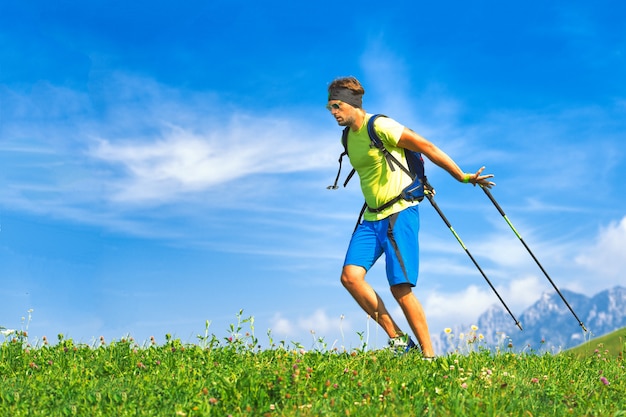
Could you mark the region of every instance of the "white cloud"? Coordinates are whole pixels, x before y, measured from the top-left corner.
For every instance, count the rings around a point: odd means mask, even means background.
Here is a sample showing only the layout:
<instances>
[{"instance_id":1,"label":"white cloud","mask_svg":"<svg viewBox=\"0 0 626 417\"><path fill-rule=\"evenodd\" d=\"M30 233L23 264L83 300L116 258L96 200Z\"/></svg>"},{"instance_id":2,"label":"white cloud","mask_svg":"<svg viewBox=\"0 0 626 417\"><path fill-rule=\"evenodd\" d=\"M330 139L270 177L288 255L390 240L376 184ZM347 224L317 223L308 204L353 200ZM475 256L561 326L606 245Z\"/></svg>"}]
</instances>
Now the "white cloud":
<instances>
[{"instance_id":1,"label":"white cloud","mask_svg":"<svg viewBox=\"0 0 626 417\"><path fill-rule=\"evenodd\" d=\"M475 248L476 253L482 255L501 268L509 269L513 267L517 267L526 263L528 259L528 253L514 233L506 224L504 220L494 224L495 230L485 234L478 239L475 238L471 248Z\"/></svg>"},{"instance_id":2,"label":"white cloud","mask_svg":"<svg viewBox=\"0 0 626 417\"><path fill-rule=\"evenodd\" d=\"M587 248L579 255L575 259L575 263L586 269L591 274L599 278L595 281L599 283L601 288L605 288L624 283L624 279L626 268L626 216L618 222L613 222L599 232L594 244Z\"/></svg>"},{"instance_id":3,"label":"white cloud","mask_svg":"<svg viewBox=\"0 0 626 417\"><path fill-rule=\"evenodd\" d=\"M566 287L590 296L601 290L617 285L623 285L626 266L626 216L618 222L611 223L600 231L591 245L576 244L570 240L562 242L539 242L538 246L545 258L553 263L549 273L559 289ZM509 243L501 242L495 244L489 239L489 245L497 246L499 254L493 257L493 261L504 267L517 266L522 267L519 278L509 280L495 286L498 293L516 316L539 299L542 293L555 290L516 239ZM458 324L467 324L476 319L491 305L501 303L486 282L484 286L469 286L458 292L431 291L423 293L422 300L433 333ZM396 308L394 315L401 317L402 312ZM521 253L516 249L510 245L518 245L521 249Z\"/></svg>"},{"instance_id":4,"label":"white cloud","mask_svg":"<svg viewBox=\"0 0 626 417\"><path fill-rule=\"evenodd\" d=\"M277 335L291 335L294 331L294 325L287 319L283 317L281 313L276 313L272 319L270 328L272 332Z\"/></svg>"},{"instance_id":5,"label":"white cloud","mask_svg":"<svg viewBox=\"0 0 626 417\"><path fill-rule=\"evenodd\" d=\"M327 343L334 340L343 344L353 339L355 335L352 326L351 320L342 315L337 317L332 317L323 309L318 309L307 315L301 315L291 318L286 318L283 313L276 313L270 321L270 327L274 336L304 343L308 340L312 340L315 342L321 339L325 340Z\"/></svg>"},{"instance_id":6,"label":"white cloud","mask_svg":"<svg viewBox=\"0 0 626 417\"><path fill-rule=\"evenodd\" d=\"M216 94L174 89L151 80L115 73L100 81L105 88L90 95L43 83L28 93L0 89L1 98L9 104L3 131L2 149L11 152L6 169L11 175L0 179L0 184L7 183L4 201L11 200L11 205L30 211L40 211L45 206L47 211L65 217L87 205L97 205L97 209L85 209L85 218L109 210L114 217L119 203L152 204L187 202L189 197L213 188L231 185L236 180L243 178L236 186L259 192L266 180L263 175L305 172L327 167L332 176L339 150L337 129L329 123L325 132L313 127L314 117L294 110L288 118L270 112L247 114L245 110L216 99Z\"/></svg>"},{"instance_id":7,"label":"white cloud","mask_svg":"<svg viewBox=\"0 0 626 417\"><path fill-rule=\"evenodd\" d=\"M423 303L428 319L436 322L449 321L447 327L467 317L476 317L497 300L494 295L488 293L488 288L478 288L477 286L471 285L462 291L449 293L433 292L426 295Z\"/></svg>"},{"instance_id":8,"label":"white cloud","mask_svg":"<svg viewBox=\"0 0 626 417\"><path fill-rule=\"evenodd\" d=\"M490 306L494 304L500 304L500 300L487 284L483 287L471 285L461 291L448 293L434 291L424 295L422 302L429 321L431 333L435 334L446 328L461 324L469 324L474 321ZM514 315L518 316L524 308L529 306L538 299L544 288L538 277L530 275L523 278L509 282L507 286L495 288ZM397 315L402 313L397 310L393 313Z\"/></svg>"},{"instance_id":9,"label":"white cloud","mask_svg":"<svg viewBox=\"0 0 626 417\"><path fill-rule=\"evenodd\" d=\"M331 330L338 329L342 324L342 317L330 318L324 310L318 309L311 316L299 318L297 322L298 328L316 333L325 333Z\"/></svg>"},{"instance_id":10,"label":"white cloud","mask_svg":"<svg viewBox=\"0 0 626 417\"><path fill-rule=\"evenodd\" d=\"M506 297L505 301L517 309L526 308L537 300L538 300L541 294L545 289L544 283L538 275L527 275L525 277L512 281L506 290L504 291L503 298Z\"/></svg>"},{"instance_id":11,"label":"white cloud","mask_svg":"<svg viewBox=\"0 0 626 417\"><path fill-rule=\"evenodd\" d=\"M90 153L92 157L113 165L123 165L127 176L116 179L114 201L170 200L181 193L199 191L242 178L254 182L260 174L304 172L334 165L336 157L328 147L320 147L312 137L299 131L297 122L288 122L270 117L255 117L241 116L202 134L194 133L190 128L171 126L162 132L163 139L119 143L113 140L100 139Z\"/></svg>"}]
</instances>

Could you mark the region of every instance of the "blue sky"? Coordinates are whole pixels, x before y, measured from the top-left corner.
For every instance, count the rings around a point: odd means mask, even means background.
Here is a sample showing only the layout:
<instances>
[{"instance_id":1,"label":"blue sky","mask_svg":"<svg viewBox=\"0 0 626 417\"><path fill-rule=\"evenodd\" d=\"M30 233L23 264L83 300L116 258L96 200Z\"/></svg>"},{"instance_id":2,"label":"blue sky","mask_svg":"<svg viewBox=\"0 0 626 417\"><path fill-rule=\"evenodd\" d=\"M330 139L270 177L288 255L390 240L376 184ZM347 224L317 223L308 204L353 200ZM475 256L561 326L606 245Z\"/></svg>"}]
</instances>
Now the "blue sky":
<instances>
[{"instance_id":1,"label":"blue sky","mask_svg":"<svg viewBox=\"0 0 626 417\"><path fill-rule=\"evenodd\" d=\"M155 1L2 1L0 10L0 326L19 328L29 309L34 309L28 331L34 339L62 334L82 342L131 336L140 341L169 334L193 343L209 319L211 332L223 338L239 312L254 317L255 334L265 344L269 328L274 340L297 341L308 347L321 336L329 346L358 346L358 332L365 332L370 345L381 346L387 341L338 283L344 252L362 201L356 180L341 191L325 190L336 174L340 129L324 108L328 83L337 76L354 75L365 85L364 107L370 113L384 112L438 144L468 172L485 165L497 182L493 194L558 286L591 295L624 282L626 235L626 5L619 1L441 2L361 2L357 5L333 2ZM439 205L514 313L518 314L552 288L482 191L459 183L428 162L426 168ZM498 300L431 206L421 206L421 276L415 292L424 305L434 334L457 324L469 324ZM387 289L382 261L368 278L398 318L400 313Z\"/></svg>"}]
</instances>

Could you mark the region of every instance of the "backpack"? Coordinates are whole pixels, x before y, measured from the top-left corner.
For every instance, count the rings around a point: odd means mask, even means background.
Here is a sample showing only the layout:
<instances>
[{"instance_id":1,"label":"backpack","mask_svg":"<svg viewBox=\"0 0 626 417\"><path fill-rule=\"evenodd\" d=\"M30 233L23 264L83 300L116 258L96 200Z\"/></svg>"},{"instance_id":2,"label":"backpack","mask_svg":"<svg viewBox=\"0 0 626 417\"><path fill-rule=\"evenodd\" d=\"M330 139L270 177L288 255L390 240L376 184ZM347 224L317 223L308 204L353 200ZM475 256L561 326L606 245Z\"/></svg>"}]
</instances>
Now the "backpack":
<instances>
[{"instance_id":1,"label":"backpack","mask_svg":"<svg viewBox=\"0 0 626 417\"><path fill-rule=\"evenodd\" d=\"M408 149L404 149L408 167L405 166L387 150L375 130L374 127L375 120L379 117L388 117L380 114L377 114L370 117L367 124L367 129L369 137L371 141L371 145L377 148L381 151L391 170L394 172L397 166L413 180L411 184L404 188L400 194L380 207L374 208L369 207L365 203L362 209L357 224L359 223L362 215L366 209L374 213L380 212L402 199L412 202L417 201L422 201L424 197L424 191L431 189L428 183L425 175L423 159L421 153L412 151ZM337 183L339 179L341 171L343 157L348 154L348 139L349 127L345 127L342 134L342 143L344 150L339 158L339 169L334 184L326 188L330 189L338 189ZM355 173L355 169L353 168L342 185L345 187Z\"/></svg>"}]
</instances>

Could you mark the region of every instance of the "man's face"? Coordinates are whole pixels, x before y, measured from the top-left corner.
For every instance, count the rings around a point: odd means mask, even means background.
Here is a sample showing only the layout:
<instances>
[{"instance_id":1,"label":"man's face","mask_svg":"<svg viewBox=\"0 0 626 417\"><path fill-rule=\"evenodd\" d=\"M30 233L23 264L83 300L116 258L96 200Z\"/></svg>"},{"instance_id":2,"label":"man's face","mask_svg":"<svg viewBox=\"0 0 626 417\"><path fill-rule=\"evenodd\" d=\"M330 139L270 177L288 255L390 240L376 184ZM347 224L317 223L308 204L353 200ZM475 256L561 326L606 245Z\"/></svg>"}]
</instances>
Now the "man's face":
<instances>
[{"instance_id":1,"label":"man's face","mask_svg":"<svg viewBox=\"0 0 626 417\"><path fill-rule=\"evenodd\" d=\"M352 110L355 109L351 106L339 100L330 100L326 106L336 120L339 126L351 126L354 122L355 119Z\"/></svg>"}]
</instances>

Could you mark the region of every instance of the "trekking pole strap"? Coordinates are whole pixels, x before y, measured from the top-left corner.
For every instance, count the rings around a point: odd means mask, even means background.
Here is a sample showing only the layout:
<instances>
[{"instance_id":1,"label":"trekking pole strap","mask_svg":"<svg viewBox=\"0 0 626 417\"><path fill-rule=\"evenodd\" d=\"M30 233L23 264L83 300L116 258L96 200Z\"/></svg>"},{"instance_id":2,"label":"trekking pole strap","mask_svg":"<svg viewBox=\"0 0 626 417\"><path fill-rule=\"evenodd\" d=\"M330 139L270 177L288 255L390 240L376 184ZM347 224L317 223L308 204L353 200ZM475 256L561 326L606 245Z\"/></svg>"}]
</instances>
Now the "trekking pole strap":
<instances>
[{"instance_id":1,"label":"trekking pole strap","mask_svg":"<svg viewBox=\"0 0 626 417\"><path fill-rule=\"evenodd\" d=\"M342 165L342 160L345 154L346 156L347 154L347 152L342 152L338 160L339 164L339 167L338 172L333 185L331 185L327 186L327 189L331 190L338 189L338 188L337 184L341 173ZM344 182L344 186L345 188L345 184Z\"/></svg>"}]
</instances>

